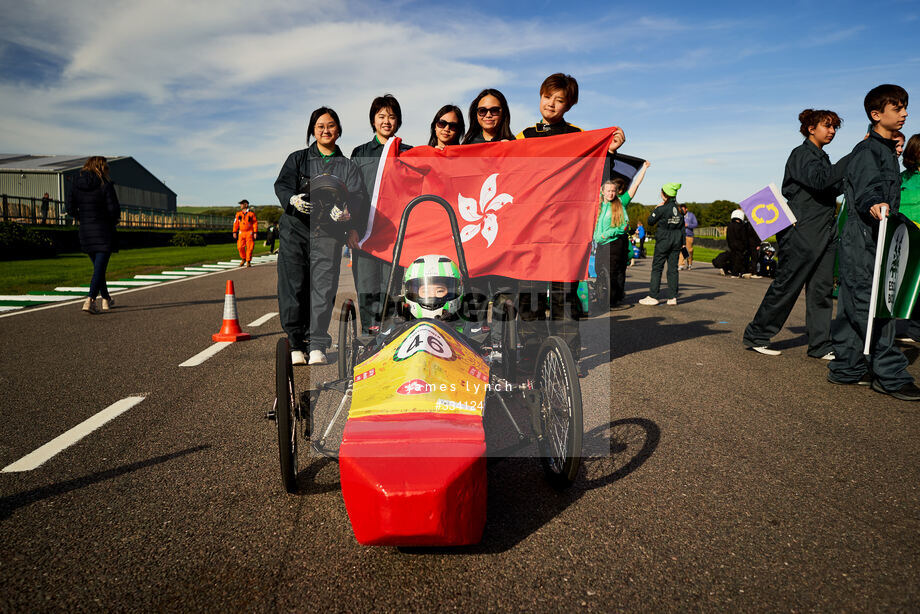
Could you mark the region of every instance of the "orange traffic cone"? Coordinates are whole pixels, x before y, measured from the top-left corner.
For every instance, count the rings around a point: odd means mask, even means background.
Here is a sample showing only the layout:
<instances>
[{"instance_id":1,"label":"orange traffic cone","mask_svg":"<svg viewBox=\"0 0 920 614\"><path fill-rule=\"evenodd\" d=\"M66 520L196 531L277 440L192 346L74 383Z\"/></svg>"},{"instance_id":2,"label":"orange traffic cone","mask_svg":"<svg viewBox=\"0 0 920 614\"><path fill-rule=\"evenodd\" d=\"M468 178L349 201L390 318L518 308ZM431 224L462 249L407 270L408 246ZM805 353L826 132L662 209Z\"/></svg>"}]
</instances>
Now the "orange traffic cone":
<instances>
[{"instance_id":1,"label":"orange traffic cone","mask_svg":"<svg viewBox=\"0 0 920 614\"><path fill-rule=\"evenodd\" d=\"M212 340L216 342L232 342L250 339L250 334L242 332L238 320L234 288L232 280L227 280L223 318L223 324L221 330L212 336Z\"/></svg>"}]
</instances>

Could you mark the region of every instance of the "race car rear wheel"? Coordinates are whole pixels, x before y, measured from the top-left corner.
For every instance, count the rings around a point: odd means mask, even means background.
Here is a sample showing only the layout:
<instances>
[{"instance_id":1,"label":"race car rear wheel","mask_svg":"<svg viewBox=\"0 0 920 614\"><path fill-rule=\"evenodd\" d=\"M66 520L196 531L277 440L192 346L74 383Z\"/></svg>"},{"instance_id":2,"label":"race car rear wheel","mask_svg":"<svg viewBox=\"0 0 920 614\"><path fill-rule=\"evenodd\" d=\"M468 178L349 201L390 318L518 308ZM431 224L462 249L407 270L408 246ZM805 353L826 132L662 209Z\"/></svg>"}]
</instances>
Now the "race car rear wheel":
<instances>
[{"instance_id":1,"label":"race car rear wheel","mask_svg":"<svg viewBox=\"0 0 920 614\"><path fill-rule=\"evenodd\" d=\"M574 359L566 343L560 337L550 336L540 347L535 369L534 384L540 395L539 421L541 430L539 441L540 458L549 483L556 488L565 488L571 485L577 474L581 464L583 428L582 397Z\"/></svg>"},{"instance_id":2,"label":"race car rear wheel","mask_svg":"<svg viewBox=\"0 0 920 614\"><path fill-rule=\"evenodd\" d=\"M290 347L287 339L283 338L278 341L276 348L276 419L278 434L281 476L285 490L290 493L296 492L297 488L299 433L299 401L295 389Z\"/></svg>"},{"instance_id":3,"label":"race car rear wheel","mask_svg":"<svg viewBox=\"0 0 920 614\"><path fill-rule=\"evenodd\" d=\"M350 298L343 303L339 321L338 340L338 375L339 379L349 378L353 377L355 364L358 349L357 334L357 314L354 302Z\"/></svg>"}]
</instances>

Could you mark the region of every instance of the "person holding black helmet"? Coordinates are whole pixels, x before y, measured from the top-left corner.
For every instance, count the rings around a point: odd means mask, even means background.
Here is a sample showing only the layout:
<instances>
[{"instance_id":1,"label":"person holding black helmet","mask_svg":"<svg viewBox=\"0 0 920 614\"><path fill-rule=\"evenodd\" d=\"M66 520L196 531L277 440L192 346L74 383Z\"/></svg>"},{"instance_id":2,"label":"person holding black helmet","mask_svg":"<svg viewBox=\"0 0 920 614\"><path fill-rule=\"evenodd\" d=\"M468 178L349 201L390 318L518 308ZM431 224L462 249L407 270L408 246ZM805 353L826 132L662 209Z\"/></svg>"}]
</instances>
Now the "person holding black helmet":
<instances>
[{"instance_id":1,"label":"person holding black helmet","mask_svg":"<svg viewBox=\"0 0 920 614\"><path fill-rule=\"evenodd\" d=\"M278 262L278 298L281 323L290 343L292 364L327 364L325 353L332 340L328 332L338 285L342 248L349 230L353 230L352 216L358 219L366 217L367 199L361 175L356 164L344 156L336 143L342 133L341 123L335 111L327 107L320 107L311 114L308 126L307 141L308 147L291 153L287 158L274 185L276 194L284 211L280 221L280 244ZM358 248L352 232L347 242L352 249Z\"/></svg>"}]
</instances>

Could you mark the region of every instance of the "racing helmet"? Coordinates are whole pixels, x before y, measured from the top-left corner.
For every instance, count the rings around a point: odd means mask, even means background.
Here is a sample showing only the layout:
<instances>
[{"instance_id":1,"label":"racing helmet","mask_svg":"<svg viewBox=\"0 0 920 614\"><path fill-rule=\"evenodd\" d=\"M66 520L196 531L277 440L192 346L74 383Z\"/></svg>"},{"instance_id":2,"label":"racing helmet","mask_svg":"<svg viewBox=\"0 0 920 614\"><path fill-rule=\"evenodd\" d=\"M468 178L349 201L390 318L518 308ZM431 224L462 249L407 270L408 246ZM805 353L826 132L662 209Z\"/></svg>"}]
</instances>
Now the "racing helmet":
<instances>
[{"instance_id":1,"label":"racing helmet","mask_svg":"<svg viewBox=\"0 0 920 614\"><path fill-rule=\"evenodd\" d=\"M409 306L411 315L416 318L427 318L446 319L458 313L463 297L463 285L460 271L451 259L443 255L426 255L416 259L407 267L403 281L403 294Z\"/></svg>"},{"instance_id":2,"label":"racing helmet","mask_svg":"<svg viewBox=\"0 0 920 614\"><path fill-rule=\"evenodd\" d=\"M314 207L314 212L319 214L320 219L334 207L344 210L348 195L348 191L343 181L333 174L327 173L322 173L306 180L299 188L300 193L306 194L308 199Z\"/></svg>"}]
</instances>

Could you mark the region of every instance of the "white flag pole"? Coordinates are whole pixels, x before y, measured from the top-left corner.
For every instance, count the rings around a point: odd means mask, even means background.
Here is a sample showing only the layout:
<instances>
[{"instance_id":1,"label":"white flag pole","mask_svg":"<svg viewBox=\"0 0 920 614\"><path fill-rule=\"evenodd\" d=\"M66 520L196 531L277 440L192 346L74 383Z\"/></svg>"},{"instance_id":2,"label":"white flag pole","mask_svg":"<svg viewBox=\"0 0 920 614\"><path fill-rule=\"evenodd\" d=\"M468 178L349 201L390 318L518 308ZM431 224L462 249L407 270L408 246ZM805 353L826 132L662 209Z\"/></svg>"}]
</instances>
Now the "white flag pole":
<instances>
[{"instance_id":1,"label":"white flag pole","mask_svg":"<svg viewBox=\"0 0 920 614\"><path fill-rule=\"evenodd\" d=\"M876 308L879 286L879 280L885 240L887 228L887 217L888 207L884 205L881 209L881 218L879 228L872 285L870 296L866 335L864 349L864 355L868 356L870 352L872 337L873 324L876 312Z\"/></svg>"}]
</instances>

